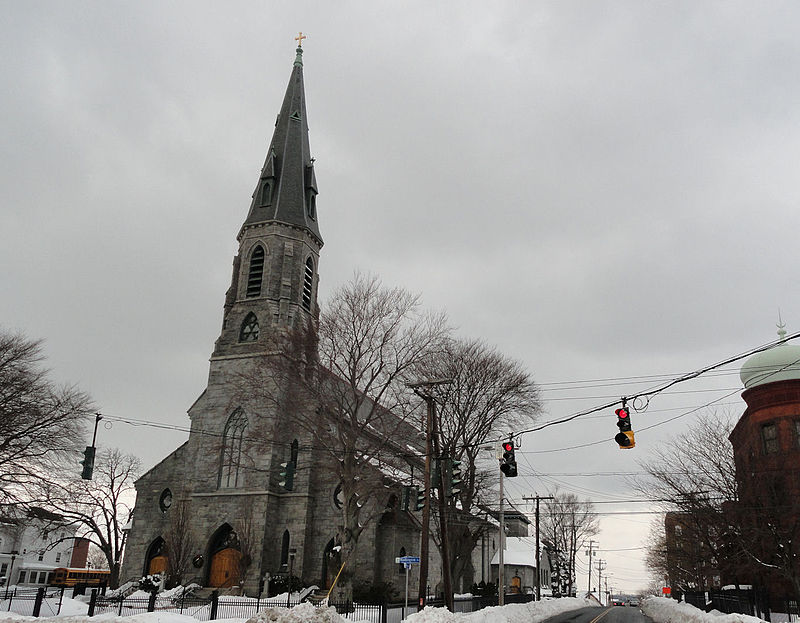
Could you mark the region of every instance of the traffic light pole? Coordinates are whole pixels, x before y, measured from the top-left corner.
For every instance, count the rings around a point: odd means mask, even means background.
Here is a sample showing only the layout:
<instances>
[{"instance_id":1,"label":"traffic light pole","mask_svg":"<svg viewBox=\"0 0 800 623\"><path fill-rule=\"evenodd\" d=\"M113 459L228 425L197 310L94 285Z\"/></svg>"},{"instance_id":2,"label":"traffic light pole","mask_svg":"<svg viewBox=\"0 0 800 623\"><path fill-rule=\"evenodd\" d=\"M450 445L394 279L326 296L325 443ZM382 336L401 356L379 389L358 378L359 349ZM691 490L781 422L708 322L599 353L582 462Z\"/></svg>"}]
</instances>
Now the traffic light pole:
<instances>
[{"instance_id":1,"label":"traffic light pole","mask_svg":"<svg viewBox=\"0 0 800 623\"><path fill-rule=\"evenodd\" d=\"M426 428L426 450L424 480L425 502L422 511L422 527L420 557L420 573L418 599L419 610L424 609L427 599L427 584L429 549L430 503L432 445L432 401L423 395L427 403Z\"/></svg>"},{"instance_id":2,"label":"traffic light pole","mask_svg":"<svg viewBox=\"0 0 800 623\"><path fill-rule=\"evenodd\" d=\"M500 545L499 553L498 576L498 606L504 605L504 595L505 591L504 576L504 560L505 538L504 503L504 475L502 470L500 474L499 490L500 500L499 511L500 533L499 541Z\"/></svg>"},{"instance_id":3,"label":"traffic light pole","mask_svg":"<svg viewBox=\"0 0 800 623\"><path fill-rule=\"evenodd\" d=\"M433 427L433 443L435 456L439 457L440 465L439 473L440 477L438 485L439 491L439 510L440 520L443 587L446 607L452 612L454 611L452 580L450 564L449 540L447 518L447 511L448 501L445 493L447 488L445 481L449 476L449 470L445 468L449 457L441 457L438 435L438 423L435 402L431 397L425 399L429 401L429 406Z\"/></svg>"}]
</instances>

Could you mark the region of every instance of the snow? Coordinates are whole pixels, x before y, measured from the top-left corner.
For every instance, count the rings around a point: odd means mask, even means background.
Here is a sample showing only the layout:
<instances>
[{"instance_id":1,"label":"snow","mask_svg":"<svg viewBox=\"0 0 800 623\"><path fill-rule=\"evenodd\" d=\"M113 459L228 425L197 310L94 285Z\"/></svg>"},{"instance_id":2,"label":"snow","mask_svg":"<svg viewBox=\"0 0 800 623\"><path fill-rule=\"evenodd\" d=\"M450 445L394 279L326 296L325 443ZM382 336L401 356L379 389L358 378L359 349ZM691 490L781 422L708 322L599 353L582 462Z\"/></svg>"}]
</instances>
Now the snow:
<instances>
[{"instance_id":1,"label":"snow","mask_svg":"<svg viewBox=\"0 0 800 623\"><path fill-rule=\"evenodd\" d=\"M411 615L404 620L408 623L537 623L560 613L585 607L597 607L597 604L582 598L563 598L522 604L512 604L504 606L491 607L470 613L451 613L447 609L426 607L423 611Z\"/></svg>"},{"instance_id":2,"label":"snow","mask_svg":"<svg viewBox=\"0 0 800 623\"><path fill-rule=\"evenodd\" d=\"M664 597L650 597L643 600L641 607L642 612L656 623L760 623L764 621L756 617L742 614L725 614L715 611L707 613L687 603Z\"/></svg>"},{"instance_id":3,"label":"snow","mask_svg":"<svg viewBox=\"0 0 800 623\"><path fill-rule=\"evenodd\" d=\"M428 608L407 618L408 623L536 623L561 612L597 605L586 599L564 598L560 599L487 608L473 613L454 614L443 608ZM0 623L39 622L45 620L51 623L199 623L194 617L170 612L160 611L120 617L112 612L91 617L86 616L87 604L78 600L64 598L62 612L58 617L47 617L44 603L42 610L43 617L36 618L2 610L4 604L0 603ZM311 603L303 603L290 609L282 607L267 608L249 619L242 618L218 619L219 623L360 623L339 615L334 608L315 608ZM715 623L744 622L748 619L759 622L752 617L726 620L720 618L714 619Z\"/></svg>"}]
</instances>

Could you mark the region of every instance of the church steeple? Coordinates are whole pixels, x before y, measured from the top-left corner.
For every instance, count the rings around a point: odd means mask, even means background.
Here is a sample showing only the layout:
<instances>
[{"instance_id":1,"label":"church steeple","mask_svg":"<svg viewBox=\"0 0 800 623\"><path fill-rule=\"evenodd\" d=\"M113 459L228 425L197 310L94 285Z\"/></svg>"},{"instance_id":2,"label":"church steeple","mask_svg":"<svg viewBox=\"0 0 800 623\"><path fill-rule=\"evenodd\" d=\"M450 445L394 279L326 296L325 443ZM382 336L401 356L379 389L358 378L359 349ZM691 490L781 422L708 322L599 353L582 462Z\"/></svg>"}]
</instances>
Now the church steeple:
<instances>
[{"instance_id":1,"label":"church steeple","mask_svg":"<svg viewBox=\"0 0 800 623\"><path fill-rule=\"evenodd\" d=\"M316 211L317 186L314 171L314 161L310 154L303 76L302 47L297 47L296 58L280 112L277 118L273 135L249 211L242 230L254 224L274 221L307 230L321 245L322 241L319 229Z\"/></svg>"},{"instance_id":2,"label":"church steeple","mask_svg":"<svg viewBox=\"0 0 800 623\"><path fill-rule=\"evenodd\" d=\"M298 46L289 82L247 216L238 234L239 250L234 260L231 286L226 294L222 332L216 343L212 359L245 356L274 350L282 333L288 328L317 314L317 297L319 253L323 244L318 225L316 206L317 189L313 159L310 154L303 76L302 48Z\"/></svg>"}]
</instances>

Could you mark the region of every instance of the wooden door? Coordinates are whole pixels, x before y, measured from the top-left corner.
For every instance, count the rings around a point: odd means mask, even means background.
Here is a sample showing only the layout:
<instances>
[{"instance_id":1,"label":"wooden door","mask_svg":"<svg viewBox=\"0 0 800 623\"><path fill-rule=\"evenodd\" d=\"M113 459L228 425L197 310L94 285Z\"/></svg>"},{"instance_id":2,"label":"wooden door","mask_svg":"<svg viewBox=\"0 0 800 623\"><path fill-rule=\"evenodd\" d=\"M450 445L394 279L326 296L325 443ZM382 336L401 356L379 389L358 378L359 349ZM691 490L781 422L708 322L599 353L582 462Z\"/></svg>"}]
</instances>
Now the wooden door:
<instances>
[{"instance_id":1,"label":"wooden door","mask_svg":"<svg viewBox=\"0 0 800 623\"><path fill-rule=\"evenodd\" d=\"M518 575L511 578L510 588L512 593L521 593L521 579Z\"/></svg>"},{"instance_id":2,"label":"wooden door","mask_svg":"<svg viewBox=\"0 0 800 623\"><path fill-rule=\"evenodd\" d=\"M158 555L151 559L148 566L148 574L162 573L166 572L167 566L167 557L163 555Z\"/></svg>"},{"instance_id":3,"label":"wooden door","mask_svg":"<svg viewBox=\"0 0 800 623\"><path fill-rule=\"evenodd\" d=\"M215 553L212 558L209 575L209 586L216 588L226 588L238 584L239 578L239 565L241 554L238 550L231 548L226 548Z\"/></svg>"}]
</instances>

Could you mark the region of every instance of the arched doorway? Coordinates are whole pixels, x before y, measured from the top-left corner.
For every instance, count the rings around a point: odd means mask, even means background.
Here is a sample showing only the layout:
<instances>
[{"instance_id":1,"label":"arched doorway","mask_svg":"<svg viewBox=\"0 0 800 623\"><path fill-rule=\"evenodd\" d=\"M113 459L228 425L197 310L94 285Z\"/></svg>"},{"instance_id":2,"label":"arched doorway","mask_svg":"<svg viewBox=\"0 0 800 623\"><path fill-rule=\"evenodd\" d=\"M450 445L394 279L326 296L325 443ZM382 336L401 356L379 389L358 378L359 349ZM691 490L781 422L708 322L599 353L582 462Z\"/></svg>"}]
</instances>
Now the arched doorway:
<instances>
[{"instance_id":1,"label":"arched doorway","mask_svg":"<svg viewBox=\"0 0 800 623\"><path fill-rule=\"evenodd\" d=\"M163 574L167 571L168 559L166 553L166 548L164 539L159 536L151 544L148 548L145 560L144 575Z\"/></svg>"},{"instance_id":2,"label":"arched doorway","mask_svg":"<svg viewBox=\"0 0 800 623\"><path fill-rule=\"evenodd\" d=\"M238 537L232 527L228 524L224 524L214 534L210 542L209 553L210 559L208 581L208 586L216 588L227 588L238 584L241 555Z\"/></svg>"}]
</instances>

